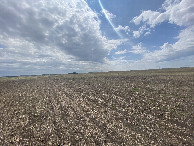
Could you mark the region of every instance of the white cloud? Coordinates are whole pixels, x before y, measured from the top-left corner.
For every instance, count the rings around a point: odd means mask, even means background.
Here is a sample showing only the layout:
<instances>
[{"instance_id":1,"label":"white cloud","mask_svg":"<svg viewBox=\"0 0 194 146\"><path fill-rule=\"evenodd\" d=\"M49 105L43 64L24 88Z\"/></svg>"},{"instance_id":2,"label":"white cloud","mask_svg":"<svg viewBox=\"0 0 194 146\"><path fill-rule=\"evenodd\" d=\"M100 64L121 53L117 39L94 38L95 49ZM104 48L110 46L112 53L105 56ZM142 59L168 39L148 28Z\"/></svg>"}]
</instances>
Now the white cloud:
<instances>
[{"instance_id":1,"label":"white cloud","mask_svg":"<svg viewBox=\"0 0 194 146\"><path fill-rule=\"evenodd\" d=\"M128 51L135 54L143 54L147 52L146 48L144 47L143 47L142 43L138 43L137 45L133 46L132 45L132 49L131 47L132 51Z\"/></svg>"},{"instance_id":2,"label":"white cloud","mask_svg":"<svg viewBox=\"0 0 194 146\"><path fill-rule=\"evenodd\" d=\"M148 52L146 48L143 46L141 42L136 45L132 46L130 51L126 49L124 50L115 52L116 55L122 55L128 53L140 54L144 54Z\"/></svg>"},{"instance_id":3,"label":"white cloud","mask_svg":"<svg viewBox=\"0 0 194 146\"><path fill-rule=\"evenodd\" d=\"M170 44L168 42L163 44L160 49L152 52L148 52L144 54L143 62L148 61L153 62L153 61L157 62L168 61L177 59L190 56L194 54L194 5L193 0L166 0L162 6L162 8L164 12L160 12L148 10L149 11L144 11L138 16L133 19L133 22L137 25L143 22L143 26L141 27L140 27L139 31L134 31L134 37L139 37L143 32L142 28L146 25L150 26L152 28L161 23L165 21L167 21L174 24L185 27L176 38L178 39L176 43ZM143 35L147 35L146 33ZM148 33L150 32L149 30Z\"/></svg>"},{"instance_id":4,"label":"white cloud","mask_svg":"<svg viewBox=\"0 0 194 146\"><path fill-rule=\"evenodd\" d=\"M173 44L169 44L168 42L163 45L160 50L155 50L157 51L146 53L143 59L143 60L152 61L158 62L167 61L178 59L183 57L187 57L193 55L194 55L194 25L191 27L187 28L181 32L177 38L178 38L178 40L177 42Z\"/></svg>"},{"instance_id":5,"label":"white cloud","mask_svg":"<svg viewBox=\"0 0 194 146\"><path fill-rule=\"evenodd\" d=\"M126 33L130 32L130 30L129 26L122 26L120 25L116 28L114 29L117 31L122 31L122 30L126 32Z\"/></svg>"},{"instance_id":6,"label":"white cloud","mask_svg":"<svg viewBox=\"0 0 194 146\"><path fill-rule=\"evenodd\" d=\"M144 36L150 35L152 33L149 31L145 33Z\"/></svg>"},{"instance_id":7,"label":"white cloud","mask_svg":"<svg viewBox=\"0 0 194 146\"><path fill-rule=\"evenodd\" d=\"M128 51L126 49L122 51L119 51L115 52L115 54L120 55L126 54Z\"/></svg>"},{"instance_id":8,"label":"white cloud","mask_svg":"<svg viewBox=\"0 0 194 146\"><path fill-rule=\"evenodd\" d=\"M165 11L164 13L167 15L168 15L168 19L170 23L174 23L180 26L189 26L194 24L194 4L193 0L181 0L183 1L177 0L166 0L164 4L163 3L163 7Z\"/></svg>"},{"instance_id":9,"label":"white cloud","mask_svg":"<svg viewBox=\"0 0 194 146\"><path fill-rule=\"evenodd\" d=\"M122 57L118 58L120 59L110 60L106 59L104 64L101 66L104 71L125 71L129 70L130 65L131 61L129 60L124 60L124 58Z\"/></svg>"},{"instance_id":10,"label":"white cloud","mask_svg":"<svg viewBox=\"0 0 194 146\"><path fill-rule=\"evenodd\" d=\"M20 0L19 2L14 0L2 0L0 4L0 43L6 46L0 54L1 69L7 70L7 66L2 64L8 62L10 65L15 63L20 64L20 68L25 66L30 68L40 68L52 66L56 68L62 65L62 64L68 68L73 65L70 63L79 64L81 68L83 66L80 62L103 62L105 57L107 56L110 50L115 48L123 42L119 40L109 40L102 35L100 28L100 21L97 14L91 10L87 3L83 0L62 1L58 0L44 0L40 1Z\"/></svg>"},{"instance_id":11,"label":"white cloud","mask_svg":"<svg viewBox=\"0 0 194 146\"><path fill-rule=\"evenodd\" d=\"M133 37L135 38L139 38L141 36L142 32L138 31L133 31Z\"/></svg>"},{"instance_id":12,"label":"white cloud","mask_svg":"<svg viewBox=\"0 0 194 146\"><path fill-rule=\"evenodd\" d=\"M177 0L166 0L163 5L163 10L164 12L151 11L151 10L144 11L138 16L134 17L132 21L137 25L138 25L142 22L144 22L152 27L156 27L154 26L165 21L169 21L171 23L178 24L176 25L182 26L186 26L193 25L194 23L194 5L193 0L181 0L183 1Z\"/></svg>"},{"instance_id":13,"label":"white cloud","mask_svg":"<svg viewBox=\"0 0 194 146\"><path fill-rule=\"evenodd\" d=\"M66 54L74 56L79 60L98 61L102 61L107 54L108 53L107 46L111 49L109 42L106 38L101 35L100 26L100 21L95 13L90 9L85 1L81 0L75 0L71 2L57 1L50 1L32 2L28 0L23 0L19 2L11 0L8 1L4 0L0 5L1 11L0 16L0 20L1 24L0 31L3 37L12 37L31 42L36 46L34 47L44 48L45 46L53 48L58 48ZM92 59L91 56L92 53L97 54ZM80 15L81 12L84 15Z\"/></svg>"},{"instance_id":14,"label":"white cloud","mask_svg":"<svg viewBox=\"0 0 194 146\"><path fill-rule=\"evenodd\" d=\"M155 11L147 10L149 11L144 11L138 16L133 19L133 22L137 25L141 24L141 25L138 31L133 31L134 37L139 37L144 34L145 35L149 34L152 28L161 23L165 21L181 26L184 26L184 28L179 34L176 38L178 40L174 43L169 43L167 42L162 45L159 50L156 50L151 52L147 51L145 47L143 47L141 43L137 45L131 47L132 51L127 51L127 53L130 52L138 54L143 54L143 58L141 60L133 61L122 60L110 61L109 66L113 65L118 66L114 68L123 70L127 68L134 69L142 69L170 67L181 67L188 66L192 67L194 64L194 5L193 0L166 0L162 6L163 7L162 11ZM144 29L148 29L146 33ZM119 65L123 66L119 69Z\"/></svg>"},{"instance_id":15,"label":"white cloud","mask_svg":"<svg viewBox=\"0 0 194 146\"><path fill-rule=\"evenodd\" d=\"M157 24L163 22L165 19L166 21L166 15L164 14L162 14L159 12L149 10L147 11L143 11L140 15L133 18L133 22L137 25L141 24L139 23L141 22L145 22L151 26L152 27L153 27Z\"/></svg>"},{"instance_id":16,"label":"white cloud","mask_svg":"<svg viewBox=\"0 0 194 146\"><path fill-rule=\"evenodd\" d=\"M143 33L145 37L145 36L150 34L150 31L151 31L149 28L146 27L146 25L143 25L142 27L140 27L138 31L133 31L133 36L134 38L139 38ZM146 31L146 32L145 32ZM144 34L145 33L145 34Z\"/></svg>"},{"instance_id":17,"label":"white cloud","mask_svg":"<svg viewBox=\"0 0 194 146\"><path fill-rule=\"evenodd\" d=\"M108 18L109 19L113 20L111 19L116 18L116 15L113 14L107 10L106 9L102 9L102 11Z\"/></svg>"}]
</instances>

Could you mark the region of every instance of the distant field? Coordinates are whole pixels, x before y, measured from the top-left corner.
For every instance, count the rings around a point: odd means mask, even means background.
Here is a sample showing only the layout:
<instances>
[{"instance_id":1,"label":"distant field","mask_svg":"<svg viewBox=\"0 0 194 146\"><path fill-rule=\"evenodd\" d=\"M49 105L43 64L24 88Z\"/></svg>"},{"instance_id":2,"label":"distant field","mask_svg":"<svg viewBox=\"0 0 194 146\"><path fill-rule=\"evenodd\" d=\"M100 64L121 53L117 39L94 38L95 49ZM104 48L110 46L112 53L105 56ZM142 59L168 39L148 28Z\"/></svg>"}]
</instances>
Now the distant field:
<instances>
[{"instance_id":1,"label":"distant field","mask_svg":"<svg viewBox=\"0 0 194 146\"><path fill-rule=\"evenodd\" d=\"M97 73L69 75L60 75L4 78L0 78L0 145L85 145L172 145L194 145L194 68L182 68L180 69L168 69L140 71Z\"/></svg>"}]
</instances>

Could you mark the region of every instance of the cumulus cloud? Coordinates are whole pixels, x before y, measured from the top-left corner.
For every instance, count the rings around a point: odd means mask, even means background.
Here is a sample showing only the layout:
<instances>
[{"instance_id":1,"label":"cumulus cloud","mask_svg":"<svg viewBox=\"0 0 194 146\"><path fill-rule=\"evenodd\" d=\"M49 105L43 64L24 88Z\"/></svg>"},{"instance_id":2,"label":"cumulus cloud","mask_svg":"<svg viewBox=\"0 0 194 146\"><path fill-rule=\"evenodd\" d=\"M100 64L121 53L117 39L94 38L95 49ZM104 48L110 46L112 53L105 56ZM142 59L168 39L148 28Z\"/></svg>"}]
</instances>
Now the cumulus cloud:
<instances>
[{"instance_id":1,"label":"cumulus cloud","mask_svg":"<svg viewBox=\"0 0 194 146\"><path fill-rule=\"evenodd\" d=\"M82 61L103 62L105 57L107 56L110 50L115 48L122 43L118 40L109 40L101 34L100 25L100 21L97 14L92 10L84 0L61 1L59 0L43 0L39 1L21 0L19 2L14 0L2 0L0 4L0 40L1 46L7 46L1 48L0 59L1 63L4 62L22 62L35 63L41 64L40 62L47 64L45 62L52 64L63 64L69 61Z\"/></svg>"},{"instance_id":2,"label":"cumulus cloud","mask_svg":"<svg viewBox=\"0 0 194 146\"><path fill-rule=\"evenodd\" d=\"M130 53L141 54L143 55L141 60L134 61L120 60L113 61L112 64L117 65L125 66L131 69L146 69L150 68L169 67L193 66L194 64L194 9L194 5L193 0L166 0L159 11L150 11L152 10L143 11L140 15L136 17L132 20L136 25L140 25L139 31L133 31L133 35L137 38L144 34L145 35L149 35L151 30L157 25L165 21L179 26L183 26L182 30L176 38L178 40L174 43L169 43L167 42L160 46L160 49L153 51L148 51L140 42L138 45L132 46L131 50L125 52L127 53L132 52Z\"/></svg>"},{"instance_id":3,"label":"cumulus cloud","mask_svg":"<svg viewBox=\"0 0 194 146\"><path fill-rule=\"evenodd\" d=\"M143 60L160 62L163 61L168 61L190 56L194 54L194 4L192 0L166 0L162 6L162 8L163 12L151 11L152 10L144 11L138 16L131 20L137 25L141 24L142 21L143 25L142 27L140 27L140 31L134 31L134 37L138 38L143 32L141 31L143 26L147 25L151 28L152 28L161 23L165 21L175 24L179 26L184 26L184 28L176 38L177 38L177 42L173 44L169 44L168 42L164 43L159 50L154 51L145 53Z\"/></svg>"},{"instance_id":4,"label":"cumulus cloud","mask_svg":"<svg viewBox=\"0 0 194 146\"><path fill-rule=\"evenodd\" d=\"M164 4L163 5L164 11L165 9L164 15L165 13L168 17L169 22L172 23L176 24L180 26L189 26L194 24L194 5L193 0L181 0L183 1L177 0L166 0Z\"/></svg>"},{"instance_id":5,"label":"cumulus cloud","mask_svg":"<svg viewBox=\"0 0 194 146\"><path fill-rule=\"evenodd\" d=\"M133 31L133 37L135 38L139 38L141 36L142 32L140 31Z\"/></svg>"},{"instance_id":6,"label":"cumulus cloud","mask_svg":"<svg viewBox=\"0 0 194 146\"><path fill-rule=\"evenodd\" d=\"M146 54L145 53L144 60L150 61L154 61L158 62L167 61L178 59L183 57L187 57L193 55L194 55L194 26L187 28L181 31L181 32L177 38L178 38L178 41L175 43L174 44L164 43L160 50L157 50L153 52L150 52Z\"/></svg>"},{"instance_id":7,"label":"cumulus cloud","mask_svg":"<svg viewBox=\"0 0 194 146\"><path fill-rule=\"evenodd\" d=\"M114 29L117 31L125 31L126 33L130 32L130 30L129 26L123 26L119 25L117 28Z\"/></svg>"},{"instance_id":8,"label":"cumulus cloud","mask_svg":"<svg viewBox=\"0 0 194 146\"><path fill-rule=\"evenodd\" d=\"M151 29L146 27L146 25L143 25L142 27L139 28L139 30L136 31L133 31L133 36L134 38L139 38L143 33L145 37L145 36L150 34L150 31L152 31L150 30ZM144 33L145 33L145 34Z\"/></svg>"},{"instance_id":9,"label":"cumulus cloud","mask_svg":"<svg viewBox=\"0 0 194 146\"><path fill-rule=\"evenodd\" d=\"M132 21L137 25L138 25L142 22L144 22L152 27L155 27L156 25L165 21L169 21L171 23L178 24L176 25L182 26L186 26L193 25L194 23L194 5L193 0L181 0L183 1L177 0L166 0L163 5L161 9L165 12L152 11L150 10L144 11L138 16L134 17Z\"/></svg>"},{"instance_id":10,"label":"cumulus cloud","mask_svg":"<svg viewBox=\"0 0 194 146\"><path fill-rule=\"evenodd\" d=\"M54 1L50 1L32 2L28 0L23 0L19 2L11 0L3 1L0 5L1 8L0 21L1 24L0 31L3 36L13 37L23 39L25 38L26 41L32 42L38 47L43 48L46 46L54 47L58 48L65 53L74 56L76 56L78 60L86 60L101 61L107 53L106 45L105 43L106 39L101 35L100 28L100 22L97 16L87 5L84 1L78 1L74 0L74 2ZM95 53L98 57L96 56L91 59L91 53ZM75 5L76 2L80 5ZM80 13L85 14L80 16Z\"/></svg>"}]
</instances>

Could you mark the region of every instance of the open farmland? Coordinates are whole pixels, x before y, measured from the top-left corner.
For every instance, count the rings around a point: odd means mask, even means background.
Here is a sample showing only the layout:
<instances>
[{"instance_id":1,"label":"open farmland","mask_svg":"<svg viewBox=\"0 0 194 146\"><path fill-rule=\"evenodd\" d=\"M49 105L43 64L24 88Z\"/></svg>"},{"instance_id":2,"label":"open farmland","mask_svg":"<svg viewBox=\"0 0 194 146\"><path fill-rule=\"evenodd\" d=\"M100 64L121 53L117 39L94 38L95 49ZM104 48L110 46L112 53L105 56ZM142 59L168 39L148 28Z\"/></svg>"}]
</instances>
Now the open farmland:
<instances>
[{"instance_id":1,"label":"open farmland","mask_svg":"<svg viewBox=\"0 0 194 146\"><path fill-rule=\"evenodd\" d=\"M100 73L69 75L41 76L34 77L4 78L0 78L0 145L85 145L156 145L194 145L194 68L187 68L185 69L170 69L141 71L119 72Z\"/></svg>"}]
</instances>

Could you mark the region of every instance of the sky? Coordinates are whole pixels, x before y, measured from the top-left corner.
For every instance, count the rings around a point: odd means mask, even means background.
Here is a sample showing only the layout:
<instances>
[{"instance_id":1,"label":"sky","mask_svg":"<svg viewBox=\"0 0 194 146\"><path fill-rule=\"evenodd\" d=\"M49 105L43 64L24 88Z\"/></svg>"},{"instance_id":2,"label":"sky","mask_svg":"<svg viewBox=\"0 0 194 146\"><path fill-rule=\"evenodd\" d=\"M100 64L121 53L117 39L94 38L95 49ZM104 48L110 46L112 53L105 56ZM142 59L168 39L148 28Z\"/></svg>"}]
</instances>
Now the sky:
<instances>
[{"instance_id":1,"label":"sky","mask_svg":"<svg viewBox=\"0 0 194 146\"><path fill-rule=\"evenodd\" d=\"M193 0L103 0L18 0L1 0L0 5L0 76L23 75L56 74L64 74L70 72L86 73L84 72L117 71L141 70L150 69L189 67L194 67L194 4Z\"/></svg>"}]
</instances>

